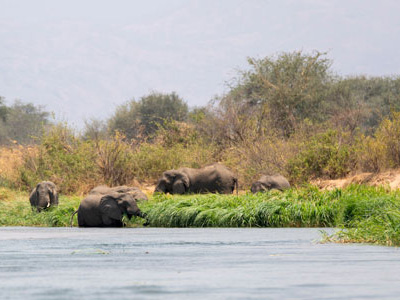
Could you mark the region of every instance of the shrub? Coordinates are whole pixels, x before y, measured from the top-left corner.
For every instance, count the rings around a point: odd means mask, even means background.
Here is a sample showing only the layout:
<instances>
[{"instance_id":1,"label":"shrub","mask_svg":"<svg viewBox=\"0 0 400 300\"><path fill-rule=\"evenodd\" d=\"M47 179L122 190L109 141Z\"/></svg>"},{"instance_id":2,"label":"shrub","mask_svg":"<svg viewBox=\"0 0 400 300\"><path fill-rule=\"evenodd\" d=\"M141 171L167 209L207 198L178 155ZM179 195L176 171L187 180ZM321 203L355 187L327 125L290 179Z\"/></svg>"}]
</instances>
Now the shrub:
<instances>
[{"instance_id":1,"label":"shrub","mask_svg":"<svg viewBox=\"0 0 400 300\"><path fill-rule=\"evenodd\" d=\"M37 149L36 147L28 147L24 148L23 146L19 145L18 147L0 148L0 186L19 188L18 183L20 176L18 169L23 163L23 156L30 154L35 154Z\"/></svg>"},{"instance_id":2,"label":"shrub","mask_svg":"<svg viewBox=\"0 0 400 300\"><path fill-rule=\"evenodd\" d=\"M360 146L360 150L358 153L357 157L359 168L365 171L371 171L376 172L391 168L395 168L400 167L400 112L393 112L391 119L387 118L380 123L374 135L374 136L363 137L357 142Z\"/></svg>"},{"instance_id":3,"label":"shrub","mask_svg":"<svg viewBox=\"0 0 400 300\"><path fill-rule=\"evenodd\" d=\"M386 157L386 165L389 167L400 167L400 112L392 113L392 119L386 119L382 121L377 130L375 134L376 140L384 145L383 149Z\"/></svg>"},{"instance_id":4,"label":"shrub","mask_svg":"<svg viewBox=\"0 0 400 300\"><path fill-rule=\"evenodd\" d=\"M97 151L97 164L102 178L104 182L111 186L126 184L134 179L135 176L134 171L134 161L132 147L123 140L126 138L117 131L112 140L100 140L95 142L95 147Z\"/></svg>"},{"instance_id":5,"label":"shrub","mask_svg":"<svg viewBox=\"0 0 400 300\"><path fill-rule=\"evenodd\" d=\"M80 140L64 125L56 125L42 137L41 143L38 147L38 154L34 156L27 155L20 169L20 183L22 187L31 188L38 182L44 180L49 180L54 182L63 193L72 193L83 192L99 180L99 172L97 172L96 159L96 153L93 143Z\"/></svg>"},{"instance_id":6,"label":"shrub","mask_svg":"<svg viewBox=\"0 0 400 300\"><path fill-rule=\"evenodd\" d=\"M353 138L348 132L330 129L329 128L326 132L316 135L309 140L304 142L301 146L300 152L292 159L288 163L287 168L292 180L296 182L306 181L312 178L324 177L335 178L348 174L353 168L355 164Z\"/></svg>"}]
</instances>

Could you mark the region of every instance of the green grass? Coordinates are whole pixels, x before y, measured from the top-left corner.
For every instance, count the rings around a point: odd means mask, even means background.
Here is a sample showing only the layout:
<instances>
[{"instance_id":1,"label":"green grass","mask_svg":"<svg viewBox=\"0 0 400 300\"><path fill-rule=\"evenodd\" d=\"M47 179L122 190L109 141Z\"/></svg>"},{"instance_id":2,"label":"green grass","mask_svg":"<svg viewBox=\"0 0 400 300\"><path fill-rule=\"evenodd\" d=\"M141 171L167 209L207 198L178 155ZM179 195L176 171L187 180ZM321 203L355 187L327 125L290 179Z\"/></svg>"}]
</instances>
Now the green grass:
<instances>
[{"instance_id":1,"label":"green grass","mask_svg":"<svg viewBox=\"0 0 400 300\"><path fill-rule=\"evenodd\" d=\"M59 200L60 205L57 207L53 207L43 212L39 213L32 210L29 201L29 196L27 193L15 192L8 190L0 189L0 226L30 226L53 227L58 227L69 226L69 220L71 215L79 205L80 201L80 197L69 197L61 196ZM75 216L75 224L77 222Z\"/></svg>"},{"instance_id":2,"label":"green grass","mask_svg":"<svg viewBox=\"0 0 400 300\"><path fill-rule=\"evenodd\" d=\"M347 243L352 242L362 242L400 246L400 191L388 191L384 188L378 188L355 185L342 190L321 191L311 186L306 188L281 192L272 191L263 194L230 195L155 195L147 202L143 202L138 204L142 211L147 213L147 219L149 226L158 227L337 227L342 229L333 236L324 237L328 241ZM78 207L82 197L72 196L61 196L59 206L40 213L31 210L27 194L0 188L0 226L69 226L70 216ZM128 227L142 226L145 221L140 218L133 218L129 221L125 220ZM77 226L77 219L75 215L73 225Z\"/></svg>"},{"instance_id":3,"label":"green grass","mask_svg":"<svg viewBox=\"0 0 400 300\"><path fill-rule=\"evenodd\" d=\"M306 192L298 192L290 191L285 193L273 192L258 195L248 194L237 197L233 195L201 195L171 196L161 195L154 197L153 202L145 208L148 215L148 221L152 226L169 227L323 227L335 225L335 216L334 209L335 205L329 205L314 195L316 190L311 189Z\"/></svg>"}]
</instances>

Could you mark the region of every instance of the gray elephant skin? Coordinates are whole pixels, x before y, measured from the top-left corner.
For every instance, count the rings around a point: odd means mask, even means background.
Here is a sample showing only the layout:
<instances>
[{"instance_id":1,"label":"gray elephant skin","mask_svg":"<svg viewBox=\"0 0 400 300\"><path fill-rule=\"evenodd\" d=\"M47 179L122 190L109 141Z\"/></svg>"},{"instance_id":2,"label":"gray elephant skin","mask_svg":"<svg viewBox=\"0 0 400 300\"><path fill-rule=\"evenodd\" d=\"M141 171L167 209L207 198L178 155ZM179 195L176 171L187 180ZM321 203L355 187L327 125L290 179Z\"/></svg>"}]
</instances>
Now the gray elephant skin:
<instances>
[{"instance_id":1,"label":"gray elephant skin","mask_svg":"<svg viewBox=\"0 0 400 300\"><path fill-rule=\"evenodd\" d=\"M132 195L128 193L118 193L114 192L106 195L100 194L91 194L82 200L78 209L71 217L71 222L74 214L78 213L78 225L81 227L122 227L123 225L122 218L124 214L128 216L129 220L133 216L145 217L144 216L138 207L136 202Z\"/></svg>"},{"instance_id":2,"label":"gray elephant skin","mask_svg":"<svg viewBox=\"0 0 400 300\"><path fill-rule=\"evenodd\" d=\"M154 192L175 194L196 193L213 193L228 194L232 193L235 187L238 188L238 181L236 176L226 167L220 164L213 164L200 169L190 168L182 168L175 170L169 170L164 172L159 180Z\"/></svg>"},{"instance_id":3,"label":"gray elephant skin","mask_svg":"<svg viewBox=\"0 0 400 300\"><path fill-rule=\"evenodd\" d=\"M58 204L58 195L57 191L56 186L53 182L49 181L43 181L37 184L37 185L32 191L29 198L32 208L36 208L38 212L51 206L57 206Z\"/></svg>"},{"instance_id":4,"label":"gray elephant skin","mask_svg":"<svg viewBox=\"0 0 400 300\"><path fill-rule=\"evenodd\" d=\"M148 199L146 195L140 189L136 187L122 186L109 187L105 185L101 185L92 189L89 193L89 195L99 194L103 194L103 195L116 192L119 193L127 193L132 195L134 199L138 202L143 201L147 201Z\"/></svg>"},{"instance_id":5,"label":"gray elephant skin","mask_svg":"<svg viewBox=\"0 0 400 300\"><path fill-rule=\"evenodd\" d=\"M252 184L251 188L251 192L253 193L264 192L267 190L276 189L282 191L290 188L290 185L288 181L284 176L280 175L271 175L273 176L266 175L262 175L260 179Z\"/></svg>"}]
</instances>

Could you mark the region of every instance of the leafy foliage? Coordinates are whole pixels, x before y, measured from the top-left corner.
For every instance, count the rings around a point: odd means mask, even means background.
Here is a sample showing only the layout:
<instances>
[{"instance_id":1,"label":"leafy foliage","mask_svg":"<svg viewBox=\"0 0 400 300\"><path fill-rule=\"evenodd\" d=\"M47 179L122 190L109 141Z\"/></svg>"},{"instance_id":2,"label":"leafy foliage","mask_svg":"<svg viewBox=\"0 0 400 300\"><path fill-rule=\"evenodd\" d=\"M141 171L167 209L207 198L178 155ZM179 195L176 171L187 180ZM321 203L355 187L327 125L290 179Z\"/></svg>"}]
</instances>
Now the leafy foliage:
<instances>
[{"instance_id":1,"label":"leafy foliage","mask_svg":"<svg viewBox=\"0 0 400 300\"><path fill-rule=\"evenodd\" d=\"M92 143L83 141L77 138L69 128L61 124L52 128L48 133L43 136L41 143L38 148L38 156L26 156L24 164L20 169L21 177L21 186L29 189L36 185L38 181L47 180L53 181L65 193L73 193L87 189L95 184L100 178L99 174L96 169L96 154Z\"/></svg>"},{"instance_id":2,"label":"leafy foliage","mask_svg":"<svg viewBox=\"0 0 400 300\"><path fill-rule=\"evenodd\" d=\"M0 97L0 144L10 144L14 143L27 144L33 144L41 135L45 127L50 123L49 118L50 114L48 112L44 111L42 107L34 105L30 103L24 104L17 100L12 106L8 107L4 104L3 98Z\"/></svg>"},{"instance_id":3,"label":"leafy foliage","mask_svg":"<svg viewBox=\"0 0 400 300\"><path fill-rule=\"evenodd\" d=\"M267 57L263 59L257 59L249 58L248 61L251 68L249 71L243 73L237 85L233 87L229 93L220 100L220 104L227 110L234 103L242 103L242 109L244 113L252 108L256 107L257 111L256 116L258 124L264 119L270 120L270 123L285 136L290 136L295 129L298 122L307 118L311 120L323 120L325 114L322 113L320 105L324 98L328 83L333 80L329 72L330 62L328 59L324 58L322 53L317 53L310 55L303 54L302 52L293 52L291 53L283 53L276 57Z\"/></svg>"},{"instance_id":4,"label":"leafy foliage","mask_svg":"<svg viewBox=\"0 0 400 300\"><path fill-rule=\"evenodd\" d=\"M330 129L325 132L314 136L310 140L304 141L300 151L288 162L288 171L294 181L306 181L313 177L318 178L323 177L336 178L344 176L348 174L353 169L355 164L354 151L350 134L345 132Z\"/></svg>"},{"instance_id":5,"label":"leafy foliage","mask_svg":"<svg viewBox=\"0 0 400 300\"><path fill-rule=\"evenodd\" d=\"M0 97L0 121L4 122L6 121L7 111L7 107L4 102L4 98L2 97Z\"/></svg>"},{"instance_id":6,"label":"leafy foliage","mask_svg":"<svg viewBox=\"0 0 400 300\"><path fill-rule=\"evenodd\" d=\"M175 93L167 94L153 93L143 97L138 101L133 100L117 108L115 115L110 118L108 125L110 132L119 131L125 134L128 139L140 139L152 135L158 128L163 126L165 122L171 120L182 121L186 120L188 112L188 105Z\"/></svg>"}]
</instances>

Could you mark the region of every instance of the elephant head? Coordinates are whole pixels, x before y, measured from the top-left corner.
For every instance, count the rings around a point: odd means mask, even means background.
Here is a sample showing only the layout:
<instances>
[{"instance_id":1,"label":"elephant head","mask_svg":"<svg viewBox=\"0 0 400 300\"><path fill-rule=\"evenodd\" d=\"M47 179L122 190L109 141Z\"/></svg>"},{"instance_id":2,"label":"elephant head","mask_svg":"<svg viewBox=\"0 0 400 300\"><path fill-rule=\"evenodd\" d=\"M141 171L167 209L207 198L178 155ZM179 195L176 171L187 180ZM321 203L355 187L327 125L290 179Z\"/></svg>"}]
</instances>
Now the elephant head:
<instances>
[{"instance_id":1,"label":"elephant head","mask_svg":"<svg viewBox=\"0 0 400 300\"><path fill-rule=\"evenodd\" d=\"M58 205L58 195L55 184L52 182L48 181L44 181L37 184L37 185L32 192L30 198L31 205L38 208L36 209L39 211L49 207L53 205Z\"/></svg>"},{"instance_id":2,"label":"elephant head","mask_svg":"<svg viewBox=\"0 0 400 300\"><path fill-rule=\"evenodd\" d=\"M252 193L256 193L264 191L270 188L264 186L261 182L257 181L258 182L253 183L251 187L251 191Z\"/></svg>"},{"instance_id":3,"label":"elephant head","mask_svg":"<svg viewBox=\"0 0 400 300\"><path fill-rule=\"evenodd\" d=\"M278 174L274 175L264 175L257 181L252 184L251 188L251 192L254 193L260 192L264 192L268 190L276 189L282 191L290 188L290 184L287 179L283 176Z\"/></svg>"},{"instance_id":4,"label":"elephant head","mask_svg":"<svg viewBox=\"0 0 400 300\"><path fill-rule=\"evenodd\" d=\"M171 170L169 171L165 171L162 176L158 181L157 185L155 189L155 192L165 193L178 194L183 194L188 191L189 187L189 177L184 173L180 171L175 170Z\"/></svg>"},{"instance_id":5,"label":"elephant head","mask_svg":"<svg viewBox=\"0 0 400 300\"><path fill-rule=\"evenodd\" d=\"M112 193L105 195L101 198L100 203L100 209L103 214L115 220L121 220L123 215L126 214L130 220L132 216L144 217L144 214L140 211L134 198L131 194L125 193Z\"/></svg>"}]
</instances>

